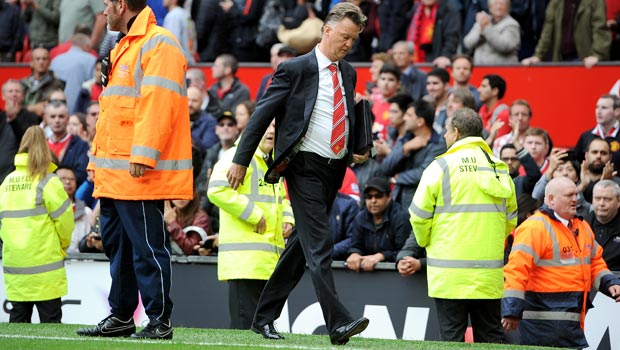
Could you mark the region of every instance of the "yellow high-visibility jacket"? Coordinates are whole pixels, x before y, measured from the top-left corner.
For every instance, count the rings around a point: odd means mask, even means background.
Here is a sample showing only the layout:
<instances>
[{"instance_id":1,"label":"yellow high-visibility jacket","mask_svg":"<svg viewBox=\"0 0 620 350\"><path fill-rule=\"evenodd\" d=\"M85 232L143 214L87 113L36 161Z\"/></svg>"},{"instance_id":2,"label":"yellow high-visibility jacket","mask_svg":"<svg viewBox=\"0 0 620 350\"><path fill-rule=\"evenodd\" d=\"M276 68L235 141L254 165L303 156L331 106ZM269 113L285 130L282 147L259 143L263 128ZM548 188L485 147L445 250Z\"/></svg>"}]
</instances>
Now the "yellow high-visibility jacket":
<instances>
[{"instance_id":1,"label":"yellow high-visibility jacket","mask_svg":"<svg viewBox=\"0 0 620 350\"><path fill-rule=\"evenodd\" d=\"M283 235L283 223L294 224L293 213L281 178L278 184L271 184L264 181L264 175L268 168L264 158L265 154L261 150L257 149L246 172L243 185L239 186L236 191L230 187L226 175L231 165L237 147L233 147L225 152L223 156L215 165L209 181L208 196L211 202L220 208L220 221L218 267L218 280L243 279L268 280L271 275L285 245ZM254 225L258 224L261 217L266 219L266 231L261 234L254 232Z\"/></svg>"},{"instance_id":2,"label":"yellow high-visibility jacket","mask_svg":"<svg viewBox=\"0 0 620 350\"><path fill-rule=\"evenodd\" d=\"M455 142L446 153L436 158L425 170L410 207L411 221L414 233L419 245L426 248L428 288L430 297L450 299L500 299L503 295L503 259L505 238L517 224L517 208L514 184L509 174L507 165L494 157L491 150L481 137L468 137Z\"/></svg>"},{"instance_id":3,"label":"yellow high-visibility jacket","mask_svg":"<svg viewBox=\"0 0 620 350\"><path fill-rule=\"evenodd\" d=\"M57 166L50 164L49 173L42 179L33 179L27 171L28 154L20 153L15 156L16 170L8 175L0 187L0 237L3 242L2 259L7 299L11 301L42 301L55 299L67 294L67 280L64 264L65 250L70 245L74 222L71 202L60 179L53 172Z\"/></svg>"}]
</instances>

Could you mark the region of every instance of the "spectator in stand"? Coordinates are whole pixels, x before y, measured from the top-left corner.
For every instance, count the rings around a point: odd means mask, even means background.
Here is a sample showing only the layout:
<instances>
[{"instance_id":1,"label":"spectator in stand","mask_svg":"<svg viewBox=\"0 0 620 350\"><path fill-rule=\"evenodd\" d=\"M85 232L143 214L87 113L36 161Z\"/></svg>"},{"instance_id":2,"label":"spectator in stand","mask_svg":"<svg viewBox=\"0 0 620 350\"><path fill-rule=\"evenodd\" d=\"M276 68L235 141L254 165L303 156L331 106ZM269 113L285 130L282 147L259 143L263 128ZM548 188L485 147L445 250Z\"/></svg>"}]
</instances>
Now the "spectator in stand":
<instances>
[{"instance_id":1,"label":"spectator in stand","mask_svg":"<svg viewBox=\"0 0 620 350\"><path fill-rule=\"evenodd\" d=\"M586 219L592 228L598 243L603 249L603 258L611 271L620 271L620 215L618 215L620 204L620 186L613 181L604 179L600 181L594 186L592 204L593 211L586 216Z\"/></svg>"},{"instance_id":2,"label":"spectator in stand","mask_svg":"<svg viewBox=\"0 0 620 350\"><path fill-rule=\"evenodd\" d=\"M452 89L464 88L469 90L472 94L475 99L475 107L471 109L477 109L477 107L480 103L480 99L478 89L474 86L470 84L470 80L473 70L473 61L471 57L467 55L462 54L456 55L452 58L452 68L451 73L454 84L452 87Z\"/></svg>"},{"instance_id":3,"label":"spectator in stand","mask_svg":"<svg viewBox=\"0 0 620 350\"><path fill-rule=\"evenodd\" d=\"M70 115L67 127L67 130L69 134L77 136L84 141L90 144L90 140L88 136L88 124L86 120L86 114L79 112Z\"/></svg>"},{"instance_id":4,"label":"spectator in stand","mask_svg":"<svg viewBox=\"0 0 620 350\"><path fill-rule=\"evenodd\" d=\"M71 114L77 111L85 112L85 109L81 109L78 103L83 83L93 78L93 74L97 58L87 52L91 46L90 38L83 34L73 34L70 40L72 45L70 50L55 57L51 63L51 69L57 74L58 78L66 81L65 90L69 112ZM85 101L91 100L87 95Z\"/></svg>"},{"instance_id":5,"label":"spectator in stand","mask_svg":"<svg viewBox=\"0 0 620 350\"><path fill-rule=\"evenodd\" d=\"M58 45L51 50L50 51L50 59L53 60L59 55L65 53L71 49L72 45L70 37L68 40ZM89 25L83 24L78 24L74 30L73 34L82 34L88 36L90 39L92 36L92 29ZM99 57L97 51L93 50L92 45L87 50L93 57L97 58ZM114 44L115 46L117 37L115 35L114 40ZM111 46L106 54L106 57L111 49Z\"/></svg>"},{"instance_id":6,"label":"spectator in stand","mask_svg":"<svg viewBox=\"0 0 620 350\"><path fill-rule=\"evenodd\" d=\"M474 52L473 59L475 65L486 65L509 64L518 63L518 58L517 53L520 46L520 30L519 23L509 15L510 7L510 0L490 0L489 6L490 14L481 11L476 14L476 22L472 28L463 39L463 43L465 48Z\"/></svg>"},{"instance_id":7,"label":"spectator in stand","mask_svg":"<svg viewBox=\"0 0 620 350\"><path fill-rule=\"evenodd\" d=\"M75 170L77 178L77 186L80 186L87 178L86 168L88 163L88 156L89 144L77 137L68 133L67 128L69 117L66 105L55 102L51 102L46 107L44 117L53 134L48 139L48 144L51 150L56 156L62 166L68 166Z\"/></svg>"},{"instance_id":8,"label":"spectator in stand","mask_svg":"<svg viewBox=\"0 0 620 350\"><path fill-rule=\"evenodd\" d=\"M15 62L15 56L16 52L21 51L23 47L23 42L25 30L25 26L21 15L19 6L16 4L9 3L4 0L0 0L0 62Z\"/></svg>"},{"instance_id":9,"label":"spectator in stand","mask_svg":"<svg viewBox=\"0 0 620 350\"><path fill-rule=\"evenodd\" d=\"M457 88L450 91L449 90L446 112L447 119L446 120L445 125L448 125L449 121L453 116L455 111L464 108L476 109L476 101L470 89L462 88Z\"/></svg>"},{"instance_id":10,"label":"spectator in stand","mask_svg":"<svg viewBox=\"0 0 620 350\"><path fill-rule=\"evenodd\" d=\"M196 38L195 25L188 11L183 8L186 0L163 0L162 4L167 10L162 26L170 31L179 42L182 48L188 63L189 64L193 64L197 61L195 60L197 47Z\"/></svg>"},{"instance_id":11,"label":"spectator in stand","mask_svg":"<svg viewBox=\"0 0 620 350\"><path fill-rule=\"evenodd\" d=\"M92 143L95 135L96 129L96 123L98 119L100 110L99 101L92 101L89 105L86 112L86 116L87 128L89 143Z\"/></svg>"},{"instance_id":12,"label":"spectator in stand","mask_svg":"<svg viewBox=\"0 0 620 350\"><path fill-rule=\"evenodd\" d=\"M613 0L606 0L607 18L607 27L611 30L612 40L610 48L610 61L620 61L620 2Z\"/></svg>"},{"instance_id":13,"label":"spectator in stand","mask_svg":"<svg viewBox=\"0 0 620 350\"><path fill-rule=\"evenodd\" d=\"M18 148L26 129L30 126L39 124L39 119L36 114L27 111L23 104L23 96L24 98L23 87L18 80L10 79L2 85L2 99L5 105L5 110L0 112L0 151L0 184L8 174L14 170L14 156L16 155Z\"/></svg>"},{"instance_id":14,"label":"spectator in stand","mask_svg":"<svg viewBox=\"0 0 620 350\"><path fill-rule=\"evenodd\" d=\"M350 62L368 62L370 59L373 52L373 42L377 37L380 31L378 10L379 6L377 2L373 0L345 0L358 6L367 17L368 19L367 24L354 43L352 48L345 57L346 60ZM394 23L390 23L390 26L394 26Z\"/></svg>"},{"instance_id":15,"label":"spectator in stand","mask_svg":"<svg viewBox=\"0 0 620 350\"><path fill-rule=\"evenodd\" d=\"M332 259L335 260L343 261L347 258L349 249L351 245L351 238L349 234L349 228L353 225L355 217L359 211L359 206L357 201L351 196L339 191L336 196L329 218L329 225L332 231L334 243L334 251L332 255Z\"/></svg>"},{"instance_id":16,"label":"spectator in stand","mask_svg":"<svg viewBox=\"0 0 620 350\"><path fill-rule=\"evenodd\" d=\"M254 153L252 161L246 172L243 184L234 191L228 184L227 173L231 166L236 148L228 150L214 168L209 182L208 197L220 210L221 223L219 233L218 280L229 282L229 307L232 329L250 329L259 297L273 271L285 245L285 239L289 237L295 224L292 208L286 196L286 191L282 178L276 184L259 181L267 171L275 141L275 119L267 129ZM255 247L249 249L243 247Z\"/></svg>"},{"instance_id":17,"label":"spectator in stand","mask_svg":"<svg viewBox=\"0 0 620 350\"><path fill-rule=\"evenodd\" d=\"M45 108L45 98L49 91L57 89L64 90L65 82L56 78L54 72L50 70L50 56L48 51L43 48L37 48L32 50L30 66L31 68L31 75L22 79L21 82L24 87L25 94L24 103L29 111L35 113L42 118Z\"/></svg>"},{"instance_id":18,"label":"spectator in stand","mask_svg":"<svg viewBox=\"0 0 620 350\"><path fill-rule=\"evenodd\" d=\"M164 201L164 210L163 214L168 234L171 240L171 250L172 254L181 255L198 255L196 247L202 242L216 237L211 232L209 217L200 207L200 195L196 190L192 200L168 200Z\"/></svg>"},{"instance_id":19,"label":"spectator in stand","mask_svg":"<svg viewBox=\"0 0 620 350\"><path fill-rule=\"evenodd\" d=\"M364 190L365 207L360 209L348 231L347 235L351 237L351 246L348 251L349 255L344 265L352 271L373 271L378 262L394 262L397 254L411 233L411 226L408 213L400 204L393 201L389 181L382 177L377 177L368 181Z\"/></svg>"},{"instance_id":20,"label":"spectator in stand","mask_svg":"<svg viewBox=\"0 0 620 350\"><path fill-rule=\"evenodd\" d=\"M523 148L521 144L517 142L516 144L507 144L502 147L499 154L499 158L506 163L509 169L509 174L515 184L515 190L517 197L521 194L526 194L530 196L537 182L541 177L542 175L538 166L529 153ZM522 166L525 175L519 174Z\"/></svg>"},{"instance_id":21,"label":"spectator in stand","mask_svg":"<svg viewBox=\"0 0 620 350\"><path fill-rule=\"evenodd\" d=\"M214 0L201 0L198 5L195 19L198 46L198 50L201 62L213 62L218 55L227 52L232 52L232 47L230 47L230 35L232 31L231 24L224 15L222 5L224 5L222 2Z\"/></svg>"},{"instance_id":22,"label":"spectator in stand","mask_svg":"<svg viewBox=\"0 0 620 350\"><path fill-rule=\"evenodd\" d=\"M192 144L198 148L203 153L218 142L218 139L215 130L217 122L216 118L201 109L202 99L202 94L198 88L191 86L187 88L187 94L189 109L190 124L192 139Z\"/></svg>"},{"instance_id":23,"label":"spectator in stand","mask_svg":"<svg viewBox=\"0 0 620 350\"><path fill-rule=\"evenodd\" d=\"M400 70L393 64L387 63L381 68L377 85L377 93L371 94L371 101L372 105L371 110L374 117L374 121L372 131L379 134L379 138L384 140L388 137L389 115L390 99L398 94L400 85Z\"/></svg>"},{"instance_id":24,"label":"spectator in stand","mask_svg":"<svg viewBox=\"0 0 620 350\"><path fill-rule=\"evenodd\" d=\"M44 99L44 105L45 109L51 103L56 103L66 105L67 99L66 101L66 96L63 89L56 89L48 91ZM52 136L53 132L48 124L44 113L41 117L42 121L40 125L43 129L45 134L48 139Z\"/></svg>"},{"instance_id":25,"label":"spectator in stand","mask_svg":"<svg viewBox=\"0 0 620 350\"><path fill-rule=\"evenodd\" d=\"M518 53L519 60L532 56L535 50L537 43L540 39L545 19L545 11L549 0L513 0L510 9L510 14L519 24L521 31L521 46Z\"/></svg>"},{"instance_id":26,"label":"spectator in stand","mask_svg":"<svg viewBox=\"0 0 620 350\"><path fill-rule=\"evenodd\" d=\"M517 141L523 145L525 132L530 128L530 121L533 113L529 104L525 99L516 99L511 105L509 111L509 123L511 131L503 136L497 137L493 143L493 150L494 154L499 155L499 152L503 145L513 142L514 136L516 133L521 138Z\"/></svg>"},{"instance_id":27,"label":"spectator in stand","mask_svg":"<svg viewBox=\"0 0 620 350\"><path fill-rule=\"evenodd\" d=\"M611 161L611 154L609 142L601 138L597 137L592 139L586 150L585 159L582 163L580 176L581 182L579 188L583 193L585 200L591 203L592 199L593 187L599 180L606 179L611 179L615 182L620 184L620 179L615 174L614 165Z\"/></svg>"},{"instance_id":28,"label":"spectator in stand","mask_svg":"<svg viewBox=\"0 0 620 350\"><path fill-rule=\"evenodd\" d=\"M407 41L415 44L413 62L417 63L432 62L433 65L439 68L445 68L449 67L451 63L450 58L457 52L457 48L460 42L461 18L458 11L450 1L430 0L422 0L413 9L413 11L408 18L412 18L407 31Z\"/></svg>"},{"instance_id":29,"label":"spectator in stand","mask_svg":"<svg viewBox=\"0 0 620 350\"><path fill-rule=\"evenodd\" d=\"M413 102L413 99L408 95L402 93L392 97L387 101L390 103L389 108L389 124L386 139L382 138L375 140L374 145L376 152L375 157L380 161L390 154L392 148L398 140L405 136L407 132L407 128L404 117L409 105Z\"/></svg>"},{"instance_id":30,"label":"spectator in stand","mask_svg":"<svg viewBox=\"0 0 620 350\"><path fill-rule=\"evenodd\" d=\"M450 80L450 74L445 69L437 68L432 70L428 73L426 87L428 94L428 98L433 102L435 109L435 118L432 127L439 135L443 135L445 130L445 124L447 117L447 106L448 92L450 88L449 82Z\"/></svg>"},{"instance_id":31,"label":"spectator in stand","mask_svg":"<svg viewBox=\"0 0 620 350\"><path fill-rule=\"evenodd\" d=\"M611 36L606 23L606 12L605 2L601 0L550 0L547 6L545 18L540 39L537 45L533 56L526 58L522 60L523 65L529 65L540 62L550 56L552 61L557 62L561 61L568 62L583 61L586 68L591 68L600 61L608 60L611 41Z\"/></svg>"},{"instance_id":32,"label":"spectator in stand","mask_svg":"<svg viewBox=\"0 0 620 350\"><path fill-rule=\"evenodd\" d=\"M223 111L222 110L216 94L208 90L206 84L206 78L203 71L198 68L189 68L186 73L186 78L189 79L189 86L193 87L197 87L201 92L202 96L202 100L201 109L212 115L216 118L220 116Z\"/></svg>"},{"instance_id":33,"label":"spectator in stand","mask_svg":"<svg viewBox=\"0 0 620 350\"><path fill-rule=\"evenodd\" d=\"M538 128L530 128L525 132L524 137L523 148L530 154L538 166L542 175L546 172L549 165L548 156L552 148L551 140L548 134L544 129ZM518 142L518 138L513 138L513 144L514 144Z\"/></svg>"},{"instance_id":34,"label":"spectator in stand","mask_svg":"<svg viewBox=\"0 0 620 350\"><path fill-rule=\"evenodd\" d=\"M228 0L220 1L220 5L223 11L228 13L230 23L231 31L228 35L231 42L232 52L235 57L240 61L245 62L268 62L269 54L268 48L260 46L256 43L256 34L258 30L258 26L266 4L267 0L243 0L239 1ZM231 8L227 11L226 9L227 5Z\"/></svg>"},{"instance_id":35,"label":"spectator in stand","mask_svg":"<svg viewBox=\"0 0 620 350\"><path fill-rule=\"evenodd\" d=\"M240 134L244 130L250 117L254 111L256 107L256 103L250 100L246 100L239 103L236 107L234 113L234 117L236 121L239 132Z\"/></svg>"},{"instance_id":36,"label":"spectator in stand","mask_svg":"<svg viewBox=\"0 0 620 350\"><path fill-rule=\"evenodd\" d=\"M500 137L510 132L509 119L509 107L502 100L506 91L506 83L504 79L497 75L492 74L484 76L478 89L479 93L480 101L482 105L479 110L479 114L483 122L484 128L487 133L486 140L488 145L493 145L495 138Z\"/></svg>"},{"instance_id":37,"label":"spectator in stand","mask_svg":"<svg viewBox=\"0 0 620 350\"><path fill-rule=\"evenodd\" d=\"M397 41L392 48L392 58L395 64L401 71L401 76L400 78L402 89L414 99L414 101L419 99L426 95L426 80L427 76L425 72L415 67L413 63L414 47L411 42L403 41Z\"/></svg>"},{"instance_id":38,"label":"spectator in stand","mask_svg":"<svg viewBox=\"0 0 620 350\"><path fill-rule=\"evenodd\" d=\"M79 248L78 247L81 240L91 232L91 222L92 210L81 200L75 198L75 193L77 188L76 173L70 166L59 166L55 173L61 181L63 183L64 189L72 203L74 223L74 228L72 233L71 242L69 246L66 250L67 253L79 253Z\"/></svg>"},{"instance_id":39,"label":"spectator in stand","mask_svg":"<svg viewBox=\"0 0 620 350\"><path fill-rule=\"evenodd\" d=\"M596 126L592 129L583 132L577 142L575 148L575 152L578 160L583 161L585 157L585 149L592 139L599 137L604 138L612 147L612 159L617 171L620 164L620 100L618 96L611 94L604 94L597 101L595 110Z\"/></svg>"},{"instance_id":40,"label":"spectator in stand","mask_svg":"<svg viewBox=\"0 0 620 350\"><path fill-rule=\"evenodd\" d=\"M578 162L574 158L567 150L554 148L549 157L549 167L543 176L541 176L531 193L532 198L540 201L544 200L545 190L546 187L551 180L558 177L566 177L573 181L577 186L578 191L577 200L577 212L578 216L584 217L590 212L591 206L590 202L585 200L583 194L583 189L580 182L580 178L581 168Z\"/></svg>"},{"instance_id":41,"label":"spectator in stand","mask_svg":"<svg viewBox=\"0 0 620 350\"><path fill-rule=\"evenodd\" d=\"M60 6L61 0L22 0L23 10L23 16L25 21L28 26L29 39L31 48L44 48L49 51L59 43L58 36L58 31L60 16Z\"/></svg>"},{"instance_id":42,"label":"spectator in stand","mask_svg":"<svg viewBox=\"0 0 620 350\"><path fill-rule=\"evenodd\" d=\"M219 208L215 207L208 199L207 194L207 185L213 168L226 151L234 146L239 134L235 119L230 112L225 112L218 117L215 132L220 141L208 149L199 174L195 181L199 192L201 196L201 208L208 214L211 221L211 227L214 232L219 232Z\"/></svg>"},{"instance_id":43,"label":"spectator in stand","mask_svg":"<svg viewBox=\"0 0 620 350\"><path fill-rule=\"evenodd\" d=\"M368 100L372 94L378 93L377 82L379 78L379 74L381 69L385 63L393 63L392 59L390 54L383 52L379 52L371 55L371 64L369 68L370 76L370 80L366 82L365 87L365 94L362 96Z\"/></svg>"},{"instance_id":44,"label":"spectator in stand","mask_svg":"<svg viewBox=\"0 0 620 350\"><path fill-rule=\"evenodd\" d=\"M102 67L102 62L103 58L101 57L96 60L93 74L93 78L86 81L82 84L82 89L86 90L86 94L89 101L98 101L99 95L103 92L102 79L101 81L102 75L101 71ZM84 93L82 92L79 94L81 95Z\"/></svg>"},{"instance_id":45,"label":"spectator in stand","mask_svg":"<svg viewBox=\"0 0 620 350\"><path fill-rule=\"evenodd\" d=\"M105 8L103 1L85 0L61 0L60 9L60 19L58 31L59 38L59 42L63 43L70 39L71 35L75 33L74 31L78 25L83 25L89 28L91 32L90 37L93 47L98 47L106 32L106 18L103 13Z\"/></svg>"},{"instance_id":46,"label":"spectator in stand","mask_svg":"<svg viewBox=\"0 0 620 350\"><path fill-rule=\"evenodd\" d=\"M412 6L413 2L408 0L384 0L379 3L378 12L380 32L377 50L379 52L388 52L393 46L397 42L405 39L405 35L408 23L405 14L409 13Z\"/></svg>"},{"instance_id":47,"label":"spectator in stand","mask_svg":"<svg viewBox=\"0 0 620 350\"><path fill-rule=\"evenodd\" d=\"M441 135L432 128L435 112L432 104L424 100L419 100L408 106L404 119L408 133L396 143L391 152L381 163L382 175L394 178L394 189L393 200L398 203L404 208L409 208L412 199L417 189L425 169L435 158L446 151L446 144Z\"/></svg>"},{"instance_id":48,"label":"spectator in stand","mask_svg":"<svg viewBox=\"0 0 620 350\"><path fill-rule=\"evenodd\" d=\"M264 93L270 85L274 74L277 68L280 63L292 58L296 57L298 54L297 50L289 46L286 46L282 43L276 43L271 47L270 52L270 63L273 71L265 75L262 79L257 94L256 101L260 100L260 99Z\"/></svg>"},{"instance_id":49,"label":"spectator in stand","mask_svg":"<svg viewBox=\"0 0 620 350\"><path fill-rule=\"evenodd\" d=\"M238 61L233 55L227 54L223 54L217 57L212 67L212 77L218 81L209 88L209 96L216 96L223 111L228 111L232 112L238 103L250 99L250 93L248 87L239 80L236 76L238 65Z\"/></svg>"},{"instance_id":50,"label":"spectator in stand","mask_svg":"<svg viewBox=\"0 0 620 350\"><path fill-rule=\"evenodd\" d=\"M590 226L576 215L577 188L573 181L567 178L562 177L551 180L545 191L545 206L516 229L514 244L504 271L505 280L504 297L501 304L502 316L501 324L506 332L518 330L520 344L578 348L589 347L582 329L588 304L588 293L594 288L620 302L620 280L609 271L602 257L603 250L596 242Z\"/></svg>"}]
</instances>

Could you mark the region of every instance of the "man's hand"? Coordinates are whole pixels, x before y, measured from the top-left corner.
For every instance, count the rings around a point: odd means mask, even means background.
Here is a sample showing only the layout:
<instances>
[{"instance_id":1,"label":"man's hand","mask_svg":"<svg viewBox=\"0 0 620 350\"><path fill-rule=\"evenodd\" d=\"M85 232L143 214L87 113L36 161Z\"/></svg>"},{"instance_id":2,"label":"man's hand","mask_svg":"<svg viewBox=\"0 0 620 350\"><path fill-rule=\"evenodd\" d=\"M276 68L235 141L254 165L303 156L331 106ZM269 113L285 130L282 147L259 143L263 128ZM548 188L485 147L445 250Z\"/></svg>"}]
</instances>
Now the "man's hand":
<instances>
[{"instance_id":1,"label":"man's hand","mask_svg":"<svg viewBox=\"0 0 620 350\"><path fill-rule=\"evenodd\" d=\"M410 152L416 151L426 146L430 140L430 137L414 137L414 138L406 142L403 146L403 151L405 155L409 155Z\"/></svg>"},{"instance_id":2,"label":"man's hand","mask_svg":"<svg viewBox=\"0 0 620 350\"><path fill-rule=\"evenodd\" d=\"M608 290L611 296L616 302L620 302L620 285L613 285L609 287Z\"/></svg>"},{"instance_id":3,"label":"man's hand","mask_svg":"<svg viewBox=\"0 0 620 350\"><path fill-rule=\"evenodd\" d=\"M86 241L86 246L89 248L93 248L93 247L99 251L103 251L103 248L100 234L92 232L87 236Z\"/></svg>"},{"instance_id":4,"label":"man's hand","mask_svg":"<svg viewBox=\"0 0 620 350\"><path fill-rule=\"evenodd\" d=\"M164 204L164 221L169 225L176 221L177 217L177 214L175 208L171 206L171 201L165 199Z\"/></svg>"},{"instance_id":5,"label":"man's hand","mask_svg":"<svg viewBox=\"0 0 620 350\"><path fill-rule=\"evenodd\" d=\"M131 176L135 178L142 177L145 175L145 170L147 166L142 164L134 163L130 163L129 166L129 172Z\"/></svg>"},{"instance_id":6,"label":"man's hand","mask_svg":"<svg viewBox=\"0 0 620 350\"><path fill-rule=\"evenodd\" d=\"M432 62L434 66L435 66L438 68L445 69L451 65L451 60L447 57L443 56L439 56L441 57L438 57Z\"/></svg>"},{"instance_id":7,"label":"man's hand","mask_svg":"<svg viewBox=\"0 0 620 350\"><path fill-rule=\"evenodd\" d=\"M264 217L261 217L261 218L257 224L255 225L254 226L254 232L258 233L259 234L263 234L266 230L266 221Z\"/></svg>"},{"instance_id":8,"label":"man's hand","mask_svg":"<svg viewBox=\"0 0 620 350\"><path fill-rule=\"evenodd\" d=\"M38 115L39 117L43 116L46 104L46 102L40 102L27 106L27 110Z\"/></svg>"},{"instance_id":9,"label":"man's hand","mask_svg":"<svg viewBox=\"0 0 620 350\"><path fill-rule=\"evenodd\" d=\"M583 59L584 65L587 69L589 69L591 68L599 62L599 58L596 56L588 56Z\"/></svg>"},{"instance_id":10,"label":"man's hand","mask_svg":"<svg viewBox=\"0 0 620 350\"><path fill-rule=\"evenodd\" d=\"M501 319L502 326L506 332L513 330L517 330L519 323L519 319L515 317L507 316Z\"/></svg>"},{"instance_id":11,"label":"man's hand","mask_svg":"<svg viewBox=\"0 0 620 350\"><path fill-rule=\"evenodd\" d=\"M541 62L540 58L539 58L535 56L531 56L531 57L523 59L521 62L524 66L529 66L533 64L539 63Z\"/></svg>"},{"instance_id":12,"label":"man's hand","mask_svg":"<svg viewBox=\"0 0 620 350\"><path fill-rule=\"evenodd\" d=\"M283 223L283 236L285 239L289 238L290 234L292 233L293 225L289 223Z\"/></svg>"},{"instance_id":13,"label":"man's hand","mask_svg":"<svg viewBox=\"0 0 620 350\"><path fill-rule=\"evenodd\" d=\"M230 185L233 190L237 189L239 185L243 185L244 180L247 169L248 168L237 164L233 163L229 170L227 174L227 178Z\"/></svg>"},{"instance_id":14,"label":"man's hand","mask_svg":"<svg viewBox=\"0 0 620 350\"><path fill-rule=\"evenodd\" d=\"M421 264L419 260L410 256L407 256L398 262L397 267L400 275L404 277L412 275L416 272L421 270Z\"/></svg>"},{"instance_id":15,"label":"man's hand","mask_svg":"<svg viewBox=\"0 0 620 350\"><path fill-rule=\"evenodd\" d=\"M346 265L347 269L359 272L362 260L363 259L361 255L357 253L352 253L347 259L345 262L345 267Z\"/></svg>"},{"instance_id":16,"label":"man's hand","mask_svg":"<svg viewBox=\"0 0 620 350\"><path fill-rule=\"evenodd\" d=\"M385 256L381 253L377 253L377 254L365 256L363 258L360 265L363 270L366 271L373 271L377 263L385 260Z\"/></svg>"},{"instance_id":17,"label":"man's hand","mask_svg":"<svg viewBox=\"0 0 620 350\"><path fill-rule=\"evenodd\" d=\"M357 164L361 164L367 161L368 160L370 151L367 151L364 155L353 154L353 162Z\"/></svg>"},{"instance_id":18,"label":"man's hand","mask_svg":"<svg viewBox=\"0 0 620 350\"><path fill-rule=\"evenodd\" d=\"M611 179L615 176L617 172L615 170L614 172L614 167L613 163L610 162L612 161L608 161L605 165L602 172L601 179Z\"/></svg>"}]
</instances>

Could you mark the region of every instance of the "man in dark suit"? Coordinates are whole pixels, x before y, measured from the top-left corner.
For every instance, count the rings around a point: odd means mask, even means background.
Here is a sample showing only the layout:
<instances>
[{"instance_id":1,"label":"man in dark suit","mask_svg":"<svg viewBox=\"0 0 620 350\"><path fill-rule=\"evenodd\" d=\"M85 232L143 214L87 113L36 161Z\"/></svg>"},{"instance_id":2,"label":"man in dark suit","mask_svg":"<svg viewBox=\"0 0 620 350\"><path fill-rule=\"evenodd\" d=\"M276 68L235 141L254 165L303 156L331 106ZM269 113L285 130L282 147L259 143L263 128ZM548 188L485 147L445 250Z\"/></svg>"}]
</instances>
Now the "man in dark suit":
<instances>
[{"instance_id":1,"label":"man in dark suit","mask_svg":"<svg viewBox=\"0 0 620 350\"><path fill-rule=\"evenodd\" d=\"M274 160L265 176L265 181L275 183L281 175L286 178L290 199L297 224L275 270L263 291L257 307L252 329L269 339L283 339L273 326L273 321L278 318L289 294L302 277L307 263L332 344L346 344L350 337L363 331L369 323L367 318L354 319L338 298L331 270L333 239L328 225L331 206L343 180L347 165L351 162L361 163L367 160L368 152L353 155L356 130L363 123L356 119L354 108L356 73L353 67L342 59L349 51L365 24L366 18L358 7L347 2L336 4L327 16L322 31L322 41L309 53L280 64L267 91L260 101L242 136L228 176L231 187L235 190L243 180L247 167L264 132L274 117L276 118L276 140ZM257 233L264 223L257 223Z\"/></svg>"}]
</instances>

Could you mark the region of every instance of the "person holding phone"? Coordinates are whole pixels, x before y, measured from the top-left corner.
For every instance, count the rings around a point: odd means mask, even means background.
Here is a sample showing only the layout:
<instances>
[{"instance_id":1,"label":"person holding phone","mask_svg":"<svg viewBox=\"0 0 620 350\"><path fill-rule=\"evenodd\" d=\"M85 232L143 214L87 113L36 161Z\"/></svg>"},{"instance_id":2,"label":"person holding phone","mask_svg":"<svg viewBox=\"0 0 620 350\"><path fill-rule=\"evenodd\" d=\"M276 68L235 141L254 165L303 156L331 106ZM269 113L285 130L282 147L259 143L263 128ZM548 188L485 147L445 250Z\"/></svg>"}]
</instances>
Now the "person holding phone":
<instances>
[{"instance_id":1,"label":"person holding phone","mask_svg":"<svg viewBox=\"0 0 620 350\"><path fill-rule=\"evenodd\" d=\"M271 161L270 154L274 146L275 134L275 121L271 121L256 150L245 175L243 183L236 190L230 187L226 177L236 151L236 147L229 149L215 165L210 179L207 193L210 201L220 208L220 220L218 266L218 279L229 283L229 307L232 329L250 329L256 306L262 290L275 268L285 245L285 240L290 234L295 223L292 210L282 179L273 184L262 181Z\"/></svg>"}]
</instances>

